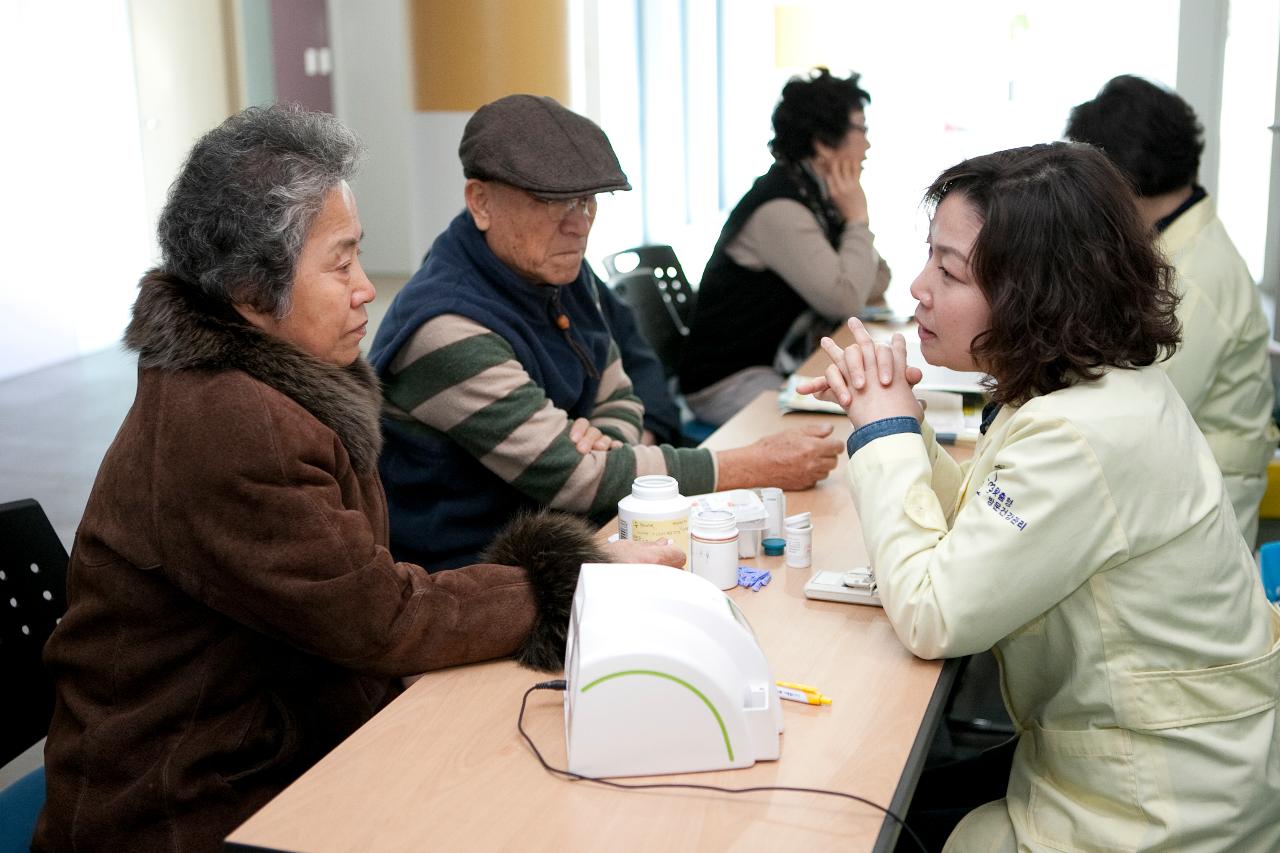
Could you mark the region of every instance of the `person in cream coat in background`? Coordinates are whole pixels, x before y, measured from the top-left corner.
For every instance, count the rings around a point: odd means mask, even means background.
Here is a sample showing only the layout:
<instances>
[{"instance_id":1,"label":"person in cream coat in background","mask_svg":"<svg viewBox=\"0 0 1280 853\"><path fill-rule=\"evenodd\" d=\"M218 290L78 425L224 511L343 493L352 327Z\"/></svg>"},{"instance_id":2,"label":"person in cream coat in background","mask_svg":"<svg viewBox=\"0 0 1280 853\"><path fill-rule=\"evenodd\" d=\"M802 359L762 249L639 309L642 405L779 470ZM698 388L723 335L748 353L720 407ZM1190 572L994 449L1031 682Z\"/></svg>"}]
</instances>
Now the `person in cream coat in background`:
<instances>
[{"instance_id":1,"label":"person in cream coat in background","mask_svg":"<svg viewBox=\"0 0 1280 853\"><path fill-rule=\"evenodd\" d=\"M1204 132L1191 106L1179 95L1138 77L1123 75L1110 80L1094 99L1072 109L1065 134L1070 139L1099 147L1133 183L1142 220L1158 234L1158 246L1175 268L1182 338L1178 351L1162 364L1207 439L1227 485L1242 534L1251 548L1257 539L1259 506L1267 486L1267 469L1280 435L1273 420L1274 392L1268 352L1271 330L1251 273L1216 213L1214 201L1197 182Z\"/></svg>"},{"instance_id":2,"label":"person in cream coat in background","mask_svg":"<svg viewBox=\"0 0 1280 853\"><path fill-rule=\"evenodd\" d=\"M1006 703L1018 730L986 799L955 826L937 824L942 808L918 809L930 796L930 770L923 777L907 823L923 835L946 839L946 851L1280 851L1280 613L1268 604L1209 446L1158 362L1179 339L1171 270L1155 251L1122 179L1104 155L1085 145L1056 143L980 156L945 171L931 186L930 260L913 285L923 355L930 363L990 374L994 404L971 463L960 466L938 447L911 392L919 371L905 365L905 341L877 345L854 319L855 343L843 351L827 338L831 367L803 389L844 406L852 422L850 479L885 611L904 645L923 658L959 657L995 647Z\"/></svg>"}]
</instances>

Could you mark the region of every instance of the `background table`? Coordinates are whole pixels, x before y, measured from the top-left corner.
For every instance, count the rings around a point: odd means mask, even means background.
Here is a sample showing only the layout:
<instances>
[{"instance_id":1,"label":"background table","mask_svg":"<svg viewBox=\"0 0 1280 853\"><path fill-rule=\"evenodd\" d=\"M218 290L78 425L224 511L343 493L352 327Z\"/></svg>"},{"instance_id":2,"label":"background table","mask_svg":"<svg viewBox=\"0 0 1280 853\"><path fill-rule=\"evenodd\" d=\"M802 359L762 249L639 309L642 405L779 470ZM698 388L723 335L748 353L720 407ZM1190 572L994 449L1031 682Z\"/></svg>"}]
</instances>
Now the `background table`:
<instances>
[{"instance_id":1,"label":"background table","mask_svg":"<svg viewBox=\"0 0 1280 853\"><path fill-rule=\"evenodd\" d=\"M442 849L557 851L602 850L707 851L760 849L787 851L891 849L897 829L879 810L841 798L781 791L734 795L684 790L626 792L554 777L541 768L516 731L516 716L524 689L548 676L502 661L429 673L227 838L230 847L306 851L366 851ZM739 588L730 592L752 625L777 678L815 685L835 700L830 707L783 702L785 728L779 760L738 770L652 778L735 787L781 785L823 788L855 793L903 814L950 686L955 667L917 659L902 647L880 608L807 600L802 589L812 570L786 568L779 557L747 561L772 570L773 582L758 592ZM842 466L815 489L787 494L787 512L812 512L814 570L866 565L867 557ZM823 415L780 415L773 394L764 394L716 433L707 445L720 448L736 447L784 426L828 421L842 438L851 430L846 419ZM562 696L541 690L530 697L525 726L552 766L566 765Z\"/></svg>"}]
</instances>

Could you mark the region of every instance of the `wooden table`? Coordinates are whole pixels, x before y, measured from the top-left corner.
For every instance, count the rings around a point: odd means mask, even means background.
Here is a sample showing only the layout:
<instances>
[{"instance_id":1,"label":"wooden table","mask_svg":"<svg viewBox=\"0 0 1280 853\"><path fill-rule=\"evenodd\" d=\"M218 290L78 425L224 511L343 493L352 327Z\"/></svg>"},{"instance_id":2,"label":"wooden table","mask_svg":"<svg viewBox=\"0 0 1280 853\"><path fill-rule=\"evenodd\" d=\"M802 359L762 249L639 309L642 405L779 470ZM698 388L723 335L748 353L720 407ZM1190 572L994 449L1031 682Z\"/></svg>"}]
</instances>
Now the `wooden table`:
<instances>
[{"instance_id":1,"label":"wooden table","mask_svg":"<svg viewBox=\"0 0 1280 853\"><path fill-rule=\"evenodd\" d=\"M523 691L548 676L502 661L429 673L228 837L228 847L299 851L488 850L557 851L891 850L898 826L876 809L841 798L782 791L735 795L693 791L618 791L583 782L568 782L544 772L517 733L516 718ZM757 593L740 587L729 593L750 621L777 678L816 685L835 701L826 707L783 702L785 728L780 759L737 770L654 778L735 787L778 785L825 788L857 794L904 814L956 668L918 659L904 649L879 608L808 600L802 590L812 570L786 568L779 556L751 561L772 571L773 581ZM787 512L812 512L814 569L836 569L866 564L867 556L843 470L842 466L814 490L787 494ZM707 445L720 448L738 446L781 427L826 421L845 437L851 429L846 419L823 415L781 416L773 394L765 394L716 433ZM525 726L552 766L566 766L562 694L541 690L530 697Z\"/></svg>"}]
</instances>

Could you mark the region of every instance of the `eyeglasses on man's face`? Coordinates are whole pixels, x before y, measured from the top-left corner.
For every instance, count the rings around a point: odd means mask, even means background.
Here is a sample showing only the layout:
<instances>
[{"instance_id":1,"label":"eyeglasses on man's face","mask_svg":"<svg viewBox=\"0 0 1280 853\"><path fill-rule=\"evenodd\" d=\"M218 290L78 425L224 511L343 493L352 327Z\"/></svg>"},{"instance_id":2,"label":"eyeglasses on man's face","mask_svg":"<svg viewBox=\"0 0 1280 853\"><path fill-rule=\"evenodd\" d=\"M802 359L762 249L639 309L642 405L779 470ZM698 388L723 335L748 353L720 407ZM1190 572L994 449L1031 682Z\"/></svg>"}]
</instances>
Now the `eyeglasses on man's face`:
<instances>
[{"instance_id":1,"label":"eyeglasses on man's face","mask_svg":"<svg viewBox=\"0 0 1280 853\"><path fill-rule=\"evenodd\" d=\"M594 220L598 205L595 194L571 199L551 200L539 199L545 206L549 220L553 223L558 224L574 213L580 211L590 223Z\"/></svg>"}]
</instances>

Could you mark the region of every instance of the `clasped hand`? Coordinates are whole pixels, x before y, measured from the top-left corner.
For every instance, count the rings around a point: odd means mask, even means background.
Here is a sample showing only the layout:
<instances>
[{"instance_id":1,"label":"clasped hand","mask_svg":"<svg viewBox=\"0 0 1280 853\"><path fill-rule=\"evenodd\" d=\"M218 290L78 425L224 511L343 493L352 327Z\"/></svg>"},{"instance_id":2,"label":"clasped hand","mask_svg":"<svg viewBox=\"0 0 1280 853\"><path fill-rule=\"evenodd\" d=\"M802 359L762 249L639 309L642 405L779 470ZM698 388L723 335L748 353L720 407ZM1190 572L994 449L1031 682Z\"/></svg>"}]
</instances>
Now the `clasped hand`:
<instances>
[{"instance_id":1,"label":"clasped hand","mask_svg":"<svg viewBox=\"0 0 1280 853\"><path fill-rule=\"evenodd\" d=\"M855 341L843 350L829 337L822 338L821 345L832 361L823 375L799 384L796 391L839 405L846 413L855 429L885 418L907 416L920 420L924 414L912 388L923 378L920 369L906 364L906 341L901 334L895 332L890 343L877 343L858 319L850 318L847 322Z\"/></svg>"}]
</instances>

